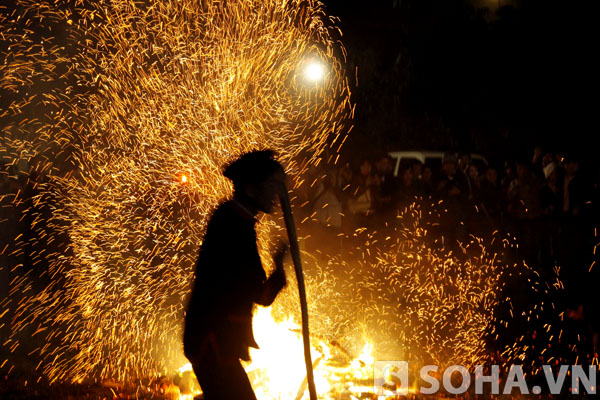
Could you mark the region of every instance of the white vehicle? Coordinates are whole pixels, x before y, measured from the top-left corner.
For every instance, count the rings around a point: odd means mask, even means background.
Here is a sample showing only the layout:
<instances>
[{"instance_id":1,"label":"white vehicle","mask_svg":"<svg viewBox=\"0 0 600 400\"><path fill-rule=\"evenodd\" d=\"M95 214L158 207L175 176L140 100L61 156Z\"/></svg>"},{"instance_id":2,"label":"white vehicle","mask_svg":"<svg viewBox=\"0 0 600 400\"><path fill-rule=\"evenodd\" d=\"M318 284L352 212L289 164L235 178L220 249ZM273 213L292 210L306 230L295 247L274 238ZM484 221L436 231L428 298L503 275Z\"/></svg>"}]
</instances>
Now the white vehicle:
<instances>
[{"instance_id":1,"label":"white vehicle","mask_svg":"<svg viewBox=\"0 0 600 400\"><path fill-rule=\"evenodd\" d=\"M393 166L394 168L393 172L394 176L398 176L401 166L410 165L415 161L419 161L424 165L429 166L436 172L440 170L444 156L449 153L444 152L430 151L394 151L387 154L392 158L394 162ZM471 154L472 163L478 167L483 174L482 169L488 166L487 160L481 154Z\"/></svg>"}]
</instances>

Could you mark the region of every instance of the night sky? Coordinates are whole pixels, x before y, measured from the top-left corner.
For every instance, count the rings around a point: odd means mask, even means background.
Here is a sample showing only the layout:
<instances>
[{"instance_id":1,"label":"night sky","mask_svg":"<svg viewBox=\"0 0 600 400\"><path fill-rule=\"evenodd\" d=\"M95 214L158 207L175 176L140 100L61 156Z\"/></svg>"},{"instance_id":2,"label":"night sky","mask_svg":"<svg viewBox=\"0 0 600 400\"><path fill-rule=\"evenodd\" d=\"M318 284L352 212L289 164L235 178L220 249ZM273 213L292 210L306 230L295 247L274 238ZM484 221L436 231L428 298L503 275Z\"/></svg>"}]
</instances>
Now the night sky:
<instances>
[{"instance_id":1,"label":"night sky","mask_svg":"<svg viewBox=\"0 0 600 400\"><path fill-rule=\"evenodd\" d=\"M594 155L585 149L598 124L593 117L595 108L590 101L597 96L592 86L594 37L598 37L592 1L422 0L352 1L342 0L326 0L329 13L340 18L343 41L348 53L347 65L353 88L353 98L357 105L355 129L345 150L350 156L370 142L373 152L406 149L428 149L479 152L496 161L530 157L534 146L539 145L549 151L575 153L579 158Z\"/></svg>"}]
</instances>

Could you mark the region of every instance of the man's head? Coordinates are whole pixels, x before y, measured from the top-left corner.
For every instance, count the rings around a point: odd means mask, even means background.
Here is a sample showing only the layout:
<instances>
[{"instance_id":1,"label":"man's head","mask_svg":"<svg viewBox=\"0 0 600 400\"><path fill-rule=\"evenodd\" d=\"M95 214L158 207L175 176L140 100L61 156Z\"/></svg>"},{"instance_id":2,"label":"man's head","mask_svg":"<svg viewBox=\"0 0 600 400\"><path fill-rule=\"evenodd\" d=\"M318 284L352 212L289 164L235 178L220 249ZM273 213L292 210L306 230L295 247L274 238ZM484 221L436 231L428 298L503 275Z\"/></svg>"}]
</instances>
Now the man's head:
<instances>
[{"instance_id":1,"label":"man's head","mask_svg":"<svg viewBox=\"0 0 600 400\"><path fill-rule=\"evenodd\" d=\"M372 166L371 162L367 159L363 159L363 161L361 162L359 170L360 170L361 175L365 176L365 177L371 174L372 170Z\"/></svg>"},{"instance_id":2,"label":"man's head","mask_svg":"<svg viewBox=\"0 0 600 400\"><path fill-rule=\"evenodd\" d=\"M457 166L457 162L456 155L453 153L446 153L442 159L442 164L441 171L443 175L447 176L451 176L455 175Z\"/></svg>"},{"instance_id":3,"label":"man's head","mask_svg":"<svg viewBox=\"0 0 600 400\"><path fill-rule=\"evenodd\" d=\"M442 163L442 173L447 176L452 176L456 174L456 164L451 160L444 159Z\"/></svg>"},{"instance_id":4,"label":"man's head","mask_svg":"<svg viewBox=\"0 0 600 400\"><path fill-rule=\"evenodd\" d=\"M401 174L402 180L403 185L408 187L412 185L414 178L412 166L407 166L409 167L405 167Z\"/></svg>"},{"instance_id":5,"label":"man's head","mask_svg":"<svg viewBox=\"0 0 600 400\"><path fill-rule=\"evenodd\" d=\"M551 153L545 153L542 159L542 167L545 167L550 164L554 162L554 155Z\"/></svg>"},{"instance_id":6,"label":"man's head","mask_svg":"<svg viewBox=\"0 0 600 400\"><path fill-rule=\"evenodd\" d=\"M279 162L275 160L273 151L268 150L246 153L226 167L223 172L224 176L232 180L234 187L234 196L247 202L255 209L267 213L272 212L277 198L281 192L285 179L285 173L283 168Z\"/></svg>"},{"instance_id":7,"label":"man's head","mask_svg":"<svg viewBox=\"0 0 600 400\"><path fill-rule=\"evenodd\" d=\"M486 170L485 177L486 181L488 181L490 183L495 185L497 183L498 179L498 172L494 167L490 167Z\"/></svg>"},{"instance_id":8,"label":"man's head","mask_svg":"<svg viewBox=\"0 0 600 400\"><path fill-rule=\"evenodd\" d=\"M432 180L433 175L433 171L431 166L427 165L426 164L423 168L422 175L422 181L428 184L430 184Z\"/></svg>"},{"instance_id":9,"label":"man's head","mask_svg":"<svg viewBox=\"0 0 600 400\"><path fill-rule=\"evenodd\" d=\"M461 170L465 172L467 172L468 167L471 163L471 157L470 153L463 153L459 156L458 161L458 165Z\"/></svg>"},{"instance_id":10,"label":"man's head","mask_svg":"<svg viewBox=\"0 0 600 400\"><path fill-rule=\"evenodd\" d=\"M504 171L505 175L511 179L513 179L515 176L515 167L513 162L508 160L504 162Z\"/></svg>"},{"instance_id":11,"label":"man's head","mask_svg":"<svg viewBox=\"0 0 600 400\"><path fill-rule=\"evenodd\" d=\"M388 174L392 172L393 170L391 157L390 156L386 154L381 157L376 161L375 166L376 169L379 174Z\"/></svg>"},{"instance_id":12,"label":"man's head","mask_svg":"<svg viewBox=\"0 0 600 400\"><path fill-rule=\"evenodd\" d=\"M516 168L517 176L520 179L524 179L529 177L529 171L530 173L529 164L525 161L519 161Z\"/></svg>"},{"instance_id":13,"label":"man's head","mask_svg":"<svg viewBox=\"0 0 600 400\"><path fill-rule=\"evenodd\" d=\"M479 170L476 165L472 164L468 166L467 170L467 174L469 178L473 181L477 181L479 178Z\"/></svg>"},{"instance_id":14,"label":"man's head","mask_svg":"<svg viewBox=\"0 0 600 400\"><path fill-rule=\"evenodd\" d=\"M423 167L423 163L420 162L422 161L416 160L412 163L412 171L415 178L417 178L421 176L422 175Z\"/></svg>"}]
</instances>

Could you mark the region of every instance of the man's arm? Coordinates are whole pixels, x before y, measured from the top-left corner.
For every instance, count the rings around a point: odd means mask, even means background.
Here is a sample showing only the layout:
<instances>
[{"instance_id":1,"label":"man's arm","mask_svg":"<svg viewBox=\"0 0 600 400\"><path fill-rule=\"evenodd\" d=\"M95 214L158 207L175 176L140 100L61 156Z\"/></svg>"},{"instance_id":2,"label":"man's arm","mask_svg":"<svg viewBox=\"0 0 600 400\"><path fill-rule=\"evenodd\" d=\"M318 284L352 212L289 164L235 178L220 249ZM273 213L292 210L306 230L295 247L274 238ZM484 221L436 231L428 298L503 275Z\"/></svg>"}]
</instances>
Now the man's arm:
<instances>
[{"instance_id":1,"label":"man's arm","mask_svg":"<svg viewBox=\"0 0 600 400\"><path fill-rule=\"evenodd\" d=\"M270 306L273 302L278 294L285 286L287 282L283 265L283 259L288 249L288 245L280 245L273 258L276 266L275 270L265 282L256 302L263 306Z\"/></svg>"}]
</instances>

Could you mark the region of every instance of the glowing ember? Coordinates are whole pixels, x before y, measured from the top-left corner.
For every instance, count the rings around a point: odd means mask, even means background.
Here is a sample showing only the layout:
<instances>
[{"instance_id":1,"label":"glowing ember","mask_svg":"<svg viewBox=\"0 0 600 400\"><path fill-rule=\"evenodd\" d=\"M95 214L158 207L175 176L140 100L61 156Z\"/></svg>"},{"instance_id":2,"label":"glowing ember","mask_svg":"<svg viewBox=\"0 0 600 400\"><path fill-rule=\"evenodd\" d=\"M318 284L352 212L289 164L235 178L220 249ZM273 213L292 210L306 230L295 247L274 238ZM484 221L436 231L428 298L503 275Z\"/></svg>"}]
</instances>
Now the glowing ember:
<instances>
[{"instance_id":1,"label":"glowing ember","mask_svg":"<svg viewBox=\"0 0 600 400\"><path fill-rule=\"evenodd\" d=\"M307 80L313 82L317 82L322 80L325 74L325 69L323 65L317 62L312 61L305 68L304 74Z\"/></svg>"}]
</instances>

